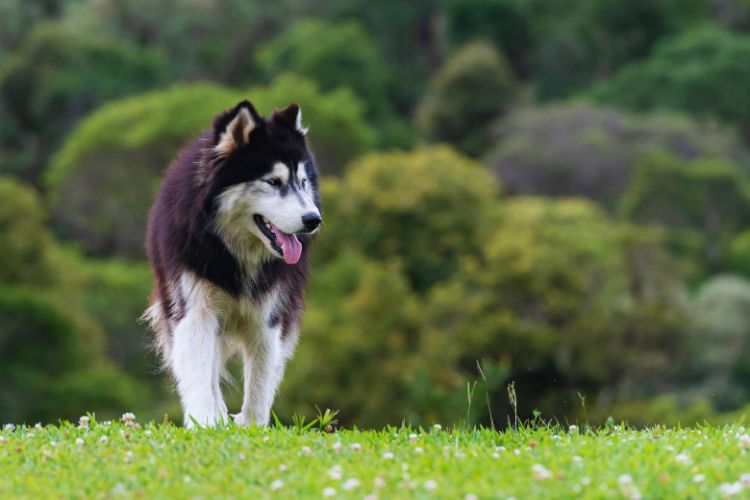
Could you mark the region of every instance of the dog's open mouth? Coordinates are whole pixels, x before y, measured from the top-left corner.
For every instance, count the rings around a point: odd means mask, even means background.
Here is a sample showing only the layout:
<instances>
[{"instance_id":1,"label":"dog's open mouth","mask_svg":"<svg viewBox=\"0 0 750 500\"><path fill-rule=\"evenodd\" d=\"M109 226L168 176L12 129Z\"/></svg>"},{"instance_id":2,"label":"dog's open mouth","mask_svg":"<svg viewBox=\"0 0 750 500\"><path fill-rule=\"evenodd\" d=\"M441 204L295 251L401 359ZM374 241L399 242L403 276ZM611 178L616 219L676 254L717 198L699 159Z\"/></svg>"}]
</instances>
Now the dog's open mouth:
<instances>
[{"instance_id":1,"label":"dog's open mouth","mask_svg":"<svg viewBox=\"0 0 750 500\"><path fill-rule=\"evenodd\" d=\"M282 257L286 263L291 265L295 264L299 261L302 249L302 245L295 234L284 233L273 225L267 218L255 213L254 220L261 231L268 239L272 248L278 255Z\"/></svg>"}]
</instances>

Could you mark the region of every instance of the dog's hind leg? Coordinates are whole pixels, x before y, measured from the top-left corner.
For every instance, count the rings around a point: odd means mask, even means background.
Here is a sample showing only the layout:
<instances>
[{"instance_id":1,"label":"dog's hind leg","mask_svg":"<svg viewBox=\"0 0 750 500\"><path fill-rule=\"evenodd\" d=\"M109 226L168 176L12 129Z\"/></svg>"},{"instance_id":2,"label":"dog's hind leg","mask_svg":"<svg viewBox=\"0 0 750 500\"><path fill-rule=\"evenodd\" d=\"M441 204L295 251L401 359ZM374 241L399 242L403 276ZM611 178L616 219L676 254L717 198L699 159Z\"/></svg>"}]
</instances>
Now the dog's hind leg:
<instances>
[{"instance_id":1,"label":"dog's hind leg","mask_svg":"<svg viewBox=\"0 0 750 500\"><path fill-rule=\"evenodd\" d=\"M193 420L202 425L212 425L227 419L227 410L221 394L220 377L223 361L222 348L219 337L220 332L218 318L211 302L210 292L205 284L185 273L181 281L181 291L186 303L185 314L174 329L170 361L184 412L185 425L190 427L194 424Z\"/></svg>"}]
</instances>

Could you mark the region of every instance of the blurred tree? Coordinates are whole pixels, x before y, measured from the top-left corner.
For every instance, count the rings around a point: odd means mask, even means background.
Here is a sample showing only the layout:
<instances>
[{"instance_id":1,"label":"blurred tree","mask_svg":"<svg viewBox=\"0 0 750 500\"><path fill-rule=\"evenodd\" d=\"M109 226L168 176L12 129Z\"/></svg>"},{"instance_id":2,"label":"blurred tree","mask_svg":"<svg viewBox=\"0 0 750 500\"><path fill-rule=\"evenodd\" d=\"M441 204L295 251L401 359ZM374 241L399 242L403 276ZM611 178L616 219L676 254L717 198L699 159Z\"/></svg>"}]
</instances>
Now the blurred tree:
<instances>
[{"instance_id":1,"label":"blurred tree","mask_svg":"<svg viewBox=\"0 0 750 500\"><path fill-rule=\"evenodd\" d=\"M578 411L577 391L596 396L597 404L608 405L616 397L633 386L647 394L667 379L672 344L682 325L679 285L669 259L653 238L639 230L616 225L594 203L572 199L557 201L521 197L502 202L497 227L484 239L480 258L465 257L455 279L434 288L429 297L427 339L443 345L442 350L452 357L444 366L462 366L468 375L476 359L508 365L520 396L522 413L529 415L534 407L548 414L569 415ZM501 391L491 396L492 401L506 401ZM498 402L502 415L508 408Z\"/></svg>"},{"instance_id":2,"label":"blurred tree","mask_svg":"<svg viewBox=\"0 0 750 500\"><path fill-rule=\"evenodd\" d=\"M573 2L562 0L527 0L522 2L529 22L533 45L531 58L533 81L537 95L544 100L563 97L586 87L593 81L611 76L614 71L650 54L656 43L686 27L702 23L705 18L707 0L577 0Z\"/></svg>"},{"instance_id":3,"label":"blurred tree","mask_svg":"<svg viewBox=\"0 0 750 500\"><path fill-rule=\"evenodd\" d=\"M595 107L584 103L575 103L520 109L501 121L495 132L496 145L485 161L498 175L509 192L516 194L531 194L557 196L585 196L598 201L609 207L614 207L630 177L633 166L643 155L653 150L663 150L685 159L706 156L740 159L746 154L730 131L674 116L658 115L631 115L611 109Z\"/></svg>"},{"instance_id":4,"label":"blurred tree","mask_svg":"<svg viewBox=\"0 0 750 500\"><path fill-rule=\"evenodd\" d=\"M33 26L42 21L57 18L62 13L64 4L74 2L61 0L39 0L35 1L21 0L4 0L0 5L0 64L8 50L12 50L19 45L29 32L33 31Z\"/></svg>"},{"instance_id":5,"label":"blurred tree","mask_svg":"<svg viewBox=\"0 0 750 500\"><path fill-rule=\"evenodd\" d=\"M135 384L103 360L99 332L70 314L61 307L38 293L16 288L3 287L0 291L0 420L31 424L37 421L55 422L59 419L74 419L88 411L95 411L101 416L114 416L133 407L144 394L136 392Z\"/></svg>"},{"instance_id":6,"label":"blurred tree","mask_svg":"<svg viewBox=\"0 0 750 500\"><path fill-rule=\"evenodd\" d=\"M633 176L621 202L620 211L628 219L638 223L664 226L673 231L676 239L699 235L702 257L712 271L718 269L724 258L724 250L733 236L750 222L750 183L748 177L734 164L722 160L700 159L687 163L667 154L661 153L649 156L637 165Z\"/></svg>"},{"instance_id":7,"label":"blurred tree","mask_svg":"<svg viewBox=\"0 0 750 500\"><path fill-rule=\"evenodd\" d=\"M691 306L690 322L686 337L688 354L681 364L685 378L684 383L687 392L711 398L718 409L725 410L738 407L747 400L750 384L747 379L750 374L750 307L750 282L744 279L728 275L714 277L699 289Z\"/></svg>"},{"instance_id":8,"label":"blurred tree","mask_svg":"<svg viewBox=\"0 0 750 500\"><path fill-rule=\"evenodd\" d=\"M723 267L730 272L735 273L744 277L750 279L750 230L745 229L734 238L729 245L726 254L726 259Z\"/></svg>"},{"instance_id":9,"label":"blurred tree","mask_svg":"<svg viewBox=\"0 0 750 500\"><path fill-rule=\"evenodd\" d=\"M127 40L144 47L158 47L167 55L166 64L171 80L186 80L209 79L232 83L247 84L252 81L253 63L252 53L256 45L277 33L288 21L288 10L284 2L269 0L182 0L162 1L140 0L81 0L67 9L63 24L76 32L91 33Z\"/></svg>"},{"instance_id":10,"label":"blurred tree","mask_svg":"<svg viewBox=\"0 0 750 500\"><path fill-rule=\"evenodd\" d=\"M323 91L344 87L352 89L365 107L366 113L381 137L381 146L407 146L411 141L407 126L397 120L389 95L393 76L380 49L360 24L354 21L345 21L335 24L328 23L318 20L300 20L279 36L259 47L255 53L259 69L270 79L293 69L295 73L317 82Z\"/></svg>"},{"instance_id":11,"label":"blurred tree","mask_svg":"<svg viewBox=\"0 0 750 500\"><path fill-rule=\"evenodd\" d=\"M449 142L468 155L479 156L490 146L489 126L492 121L509 109L517 93L517 82L500 54L490 46L479 42L464 47L454 54L436 73L431 80L429 88L416 112L416 124L423 138L430 142Z\"/></svg>"},{"instance_id":12,"label":"blurred tree","mask_svg":"<svg viewBox=\"0 0 750 500\"><path fill-rule=\"evenodd\" d=\"M721 120L738 128L746 140L750 142L750 93L746 91L750 84L750 65L737 62L750 60L750 36L735 34L713 27L686 32L659 45L649 59L625 69L611 80L593 89L591 95L600 102L623 106L634 110L663 109L682 110L698 116Z\"/></svg>"},{"instance_id":13,"label":"blurred tree","mask_svg":"<svg viewBox=\"0 0 750 500\"><path fill-rule=\"evenodd\" d=\"M302 105L304 122L312 124L309 137L321 171L329 173L336 172L340 165L369 148L374 139L373 131L362 118L363 110L358 100L347 89L321 93L312 82L292 75L282 75L268 86L250 89L245 93L210 84L179 85L164 91L153 92L107 104L86 118L70 137L51 163L46 179L55 219L66 235L80 241L86 251L100 254L139 257L143 256L143 237L147 212L163 171L180 146L209 126L215 114L248 96L262 112L267 113L296 101Z\"/></svg>"},{"instance_id":14,"label":"blurred tree","mask_svg":"<svg viewBox=\"0 0 750 500\"><path fill-rule=\"evenodd\" d=\"M459 46L478 40L489 40L507 56L517 75L528 78L530 69L530 58L533 41L531 31L531 20L527 0L476 0L469 2L458 0L444 0L447 36L451 45Z\"/></svg>"},{"instance_id":15,"label":"blurred tree","mask_svg":"<svg viewBox=\"0 0 750 500\"><path fill-rule=\"evenodd\" d=\"M49 156L59 145L64 137L84 114L106 100L138 91L158 84L161 80L161 58L155 53L139 49L124 42L93 37L85 34L71 33L50 25L35 30L0 68L0 173L21 175L26 181L36 181Z\"/></svg>"},{"instance_id":16,"label":"blurred tree","mask_svg":"<svg viewBox=\"0 0 750 500\"><path fill-rule=\"evenodd\" d=\"M709 5L712 16L715 20L731 29L738 31L750 31L750 0L710 0Z\"/></svg>"},{"instance_id":17,"label":"blurred tree","mask_svg":"<svg viewBox=\"0 0 750 500\"><path fill-rule=\"evenodd\" d=\"M36 193L13 179L0 177L0 263L0 283L11 283L31 285L50 284L53 280L49 275L54 273L49 260L49 247L54 243L46 226L47 215Z\"/></svg>"},{"instance_id":18,"label":"blurred tree","mask_svg":"<svg viewBox=\"0 0 750 500\"><path fill-rule=\"evenodd\" d=\"M316 245L316 252L323 260L331 260L344 250L341 241L347 241L346 248L358 250L368 258L380 261L396 259L401 262L409 283L416 291L423 292L436 282L448 278L455 272L459 256L477 253L482 244L487 222L485 214L498 195L499 187L494 178L479 165L443 145L407 153L380 153L367 155L351 164L341 180L329 179L325 185L326 223L325 231L337 236L329 239L322 237Z\"/></svg>"}]
</instances>

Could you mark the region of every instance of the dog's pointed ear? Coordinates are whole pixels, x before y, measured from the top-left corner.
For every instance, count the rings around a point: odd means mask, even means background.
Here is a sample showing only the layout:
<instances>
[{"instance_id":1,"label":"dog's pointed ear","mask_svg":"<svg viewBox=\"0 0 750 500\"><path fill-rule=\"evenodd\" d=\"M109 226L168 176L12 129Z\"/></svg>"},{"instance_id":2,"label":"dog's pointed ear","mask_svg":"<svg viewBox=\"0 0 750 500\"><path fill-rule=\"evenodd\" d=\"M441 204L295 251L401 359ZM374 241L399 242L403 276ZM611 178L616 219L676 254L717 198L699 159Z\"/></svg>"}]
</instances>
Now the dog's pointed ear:
<instances>
[{"instance_id":1,"label":"dog's pointed ear","mask_svg":"<svg viewBox=\"0 0 750 500\"><path fill-rule=\"evenodd\" d=\"M214 150L220 156L227 156L249 141L250 134L262 123L262 119L253 106L249 101L244 100L233 108L223 113L217 117L214 123Z\"/></svg>"},{"instance_id":2,"label":"dog's pointed ear","mask_svg":"<svg viewBox=\"0 0 750 500\"><path fill-rule=\"evenodd\" d=\"M304 136L308 133L308 128L302 126L302 114L300 106L296 103L292 103L287 107L283 109L274 111L273 115L273 119L278 122L299 133Z\"/></svg>"}]
</instances>

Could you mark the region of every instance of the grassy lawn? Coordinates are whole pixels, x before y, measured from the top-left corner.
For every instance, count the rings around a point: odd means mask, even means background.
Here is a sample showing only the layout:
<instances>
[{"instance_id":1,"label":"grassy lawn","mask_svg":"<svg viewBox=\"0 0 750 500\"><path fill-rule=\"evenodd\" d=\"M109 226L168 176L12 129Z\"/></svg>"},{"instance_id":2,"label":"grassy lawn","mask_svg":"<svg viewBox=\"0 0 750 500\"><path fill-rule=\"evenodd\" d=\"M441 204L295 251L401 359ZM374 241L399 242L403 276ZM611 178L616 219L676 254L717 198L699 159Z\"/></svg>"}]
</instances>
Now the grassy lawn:
<instances>
[{"instance_id":1,"label":"grassy lawn","mask_svg":"<svg viewBox=\"0 0 750 500\"><path fill-rule=\"evenodd\" d=\"M225 428L189 430L169 424L152 424L95 422L92 417L87 425L63 424L59 426L0 428L0 497L100 497L125 496L193 498L297 496L301 497L384 498L404 497L431 498L720 498L732 495L750 497L750 437L742 426L673 429L655 428L639 431L614 426L594 431L548 427L504 431L388 428L380 431L344 430L328 433L312 428Z\"/></svg>"}]
</instances>

